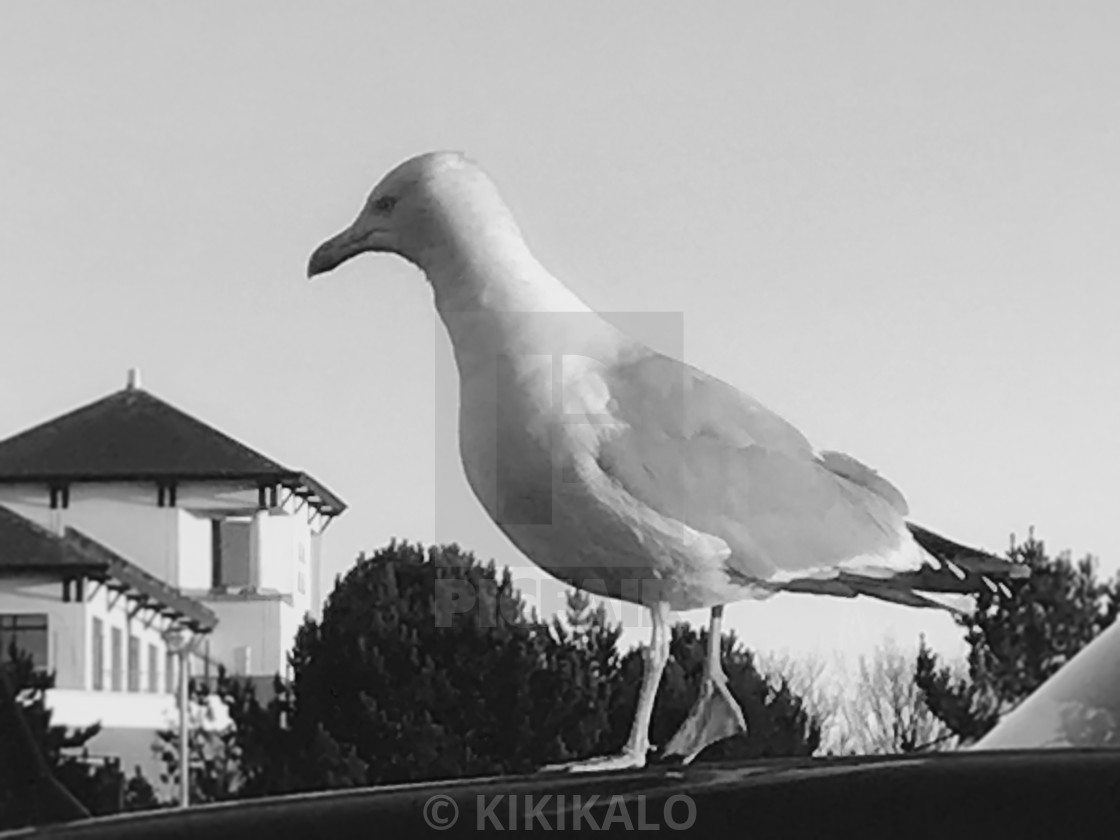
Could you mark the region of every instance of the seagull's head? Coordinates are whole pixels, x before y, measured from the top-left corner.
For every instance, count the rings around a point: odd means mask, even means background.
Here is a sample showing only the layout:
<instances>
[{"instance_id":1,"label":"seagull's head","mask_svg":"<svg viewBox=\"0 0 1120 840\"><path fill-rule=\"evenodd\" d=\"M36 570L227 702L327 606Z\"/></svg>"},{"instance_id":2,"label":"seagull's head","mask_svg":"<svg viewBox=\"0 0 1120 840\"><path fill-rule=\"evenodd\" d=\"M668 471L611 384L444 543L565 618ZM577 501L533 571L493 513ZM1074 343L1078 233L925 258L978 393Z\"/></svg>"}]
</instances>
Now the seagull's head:
<instances>
[{"instance_id":1,"label":"seagull's head","mask_svg":"<svg viewBox=\"0 0 1120 840\"><path fill-rule=\"evenodd\" d=\"M394 168L374 187L354 222L347 228L321 244L311 256L308 267L308 277L329 272L360 253L383 252L396 254L425 269L459 243L481 235L481 220L507 218L509 214L489 179L479 167L459 152L439 151L413 157Z\"/></svg>"}]
</instances>

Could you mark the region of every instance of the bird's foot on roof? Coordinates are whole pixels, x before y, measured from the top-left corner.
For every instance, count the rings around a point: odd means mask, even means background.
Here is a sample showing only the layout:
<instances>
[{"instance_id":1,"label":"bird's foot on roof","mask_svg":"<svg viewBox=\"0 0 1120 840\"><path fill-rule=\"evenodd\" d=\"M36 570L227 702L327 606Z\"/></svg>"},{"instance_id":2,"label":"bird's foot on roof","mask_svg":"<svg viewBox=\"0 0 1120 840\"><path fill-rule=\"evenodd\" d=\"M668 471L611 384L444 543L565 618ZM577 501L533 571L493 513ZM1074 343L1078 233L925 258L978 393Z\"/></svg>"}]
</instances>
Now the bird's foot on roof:
<instances>
[{"instance_id":1,"label":"bird's foot on roof","mask_svg":"<svg viewBox=\"0 0 1120 840\"><path fill-rule=\"evenodd\" d=\"M665 747L662 756L688 765L708 746L724 739L747 733L748 729L742 710L726 685L726 677L721 673L713 675L706 675L698 698L685 721Z\"/></svg>"},{"instance_id":2,"label":"bird's foot on roof","mask_svg":"<svg viewBox=\"0 0 1120 840\"><path fill-rule=\"evenodd\" d=\"M630 769L639 769L644 767L646 763L646 756L644 752L635 751L626 749L616 755L603 756L572 762L545 766L538 772L562 772L566 773L589 772L605 772Z\"/></svg>"}]
</instances>

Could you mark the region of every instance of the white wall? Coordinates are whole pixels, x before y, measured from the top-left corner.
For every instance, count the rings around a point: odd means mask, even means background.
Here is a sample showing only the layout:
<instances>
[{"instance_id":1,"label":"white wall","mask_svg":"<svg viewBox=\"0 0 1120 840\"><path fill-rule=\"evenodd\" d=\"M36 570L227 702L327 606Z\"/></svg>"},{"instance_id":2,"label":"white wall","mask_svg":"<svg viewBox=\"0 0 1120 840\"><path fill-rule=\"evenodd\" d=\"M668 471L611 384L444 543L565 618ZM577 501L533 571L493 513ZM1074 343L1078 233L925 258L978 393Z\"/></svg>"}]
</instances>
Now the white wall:
<instances>
[{"instance_id":1,"label":"white wall","mask_svg":"<svg viewBox=\"0 0 1120 840\"><path fill-rule=\"evenodd\" d=\"M209 589L212 584L212 522L210 518L193 514L190 510L176 510L178 587L185 589Z\"/></svg>"},{"instance_id":2,"label":"white wall","mask_svg":"<svg viewBox=\"0 0 1120 840\"><path fill-rule=\"evenodd\" d=\"M177 508L158 508L158 491L154 484L110 483L72 484L68 508L52 510L49 506L49 492L43 485L17 485L0 487L0 504L60 534L66 526L74 527L160 578L185 588L210 588L211 549L208 513L253 515L258 512L257 488L235 483L184 484L177 489ZM297 522L308 529L306 513L290 517L277 508L279 525L264 525L268 553L279 558L285 547L281 543L291 535L285 528ZM278 570L284 568L282 559L277 559L278 566L265 572L266 583L258 584L287 592L292 588L276 586Z\"/></svg>"},{"instance_id":3,"label":"white wall","mask_svg":"<svg viewBox=\"0 0 1120 840\"><path fill-rule=\"evenodd\" d=\"M324 596L322 561L322 545L323 535L319 533L311 533L309 541L310 610L312 617L321 621Z\"/></svg>"},{"instance_id":4,"label":"white wall","mask_svg":"<svg viewBox=\"0 0 1120 840\"><path fill-rule=\"evenodd\" d=\"M291 674L288 657L294 646L298 632L307 614L307 610L286 604L281 604L280 615L279 642L282 649L281 660L279 664L279 673L286 677L290 678Z\"/></svg>"},{"instance_id":5,"label":"white wall","mask_svg":"<svg viewBox=\"0 0 1120 840\"><path fill-rule=\"evenodd\" d=\"M70 727L84 727L99 723L106 727L133 729L157 730L168 725L170 721L177 719L177 698L175 694L114 693L79 690L56 689L47 693L47 701L53 712L53 723Z\"/></svg>"},{"instance_id":6,"label":"white wall","mask_svg":"<svg viewBox=\"0 0 1120 840\"><path fill-rule=\"evenodd\" d=\"M223 544L234 554L248 555L241 577L262 592L286 595L292 604L273 599L212 599L204 595L200 598L219 615L219 624L212 636L211 651L218 660L232 669L239 646L251 649L251 672L262 675L287 672L287 655L306 613L318 613L320 596L319 533L308 521L308 509L290 500L272 511L259 511L257 488L232 485L185 485L178 488L176 508L160 508L154 485L122 484L79 484L71 487L69 508L50 510L47 488L32 486L0 487L0 503L58 533L67 525L75 527L152 574L197 596L212 586L212 549L209 513L220 516L251 515L242 532L232 531ZM127 687L127 640L130 630L141 640L141 689L148 688L148 643L155 643L160 651L158 668L164 668L163 643L157 626L145 627L140 619L127 620L124 598L110 611L104 589L98 590L85 607L61 603L61 584L55 583L51 610L39 605L27 611L48 612L57 653L52 655L52 666L58 670L59 688L92 690L92 616L104 618L104 678L107 691L110 682L112 627L123 630L124 680ZM159 686L165 685L164 675L159 673Z\"/></svg>"},{"instance_id":7,"label":"white wall","mask_svg":"<svg viewBox=\"0 0 1120 840\"><path fill-rule=\"evenodd\" d=\"M187 482L179 485L176 495L177 507L204 512L230 513L235 512L252 513L258 509L259 495L256 485L250 482Z\"/></svg>"},{"instance_id":8,"label":"white wall","mask_svg":"<svg viewBox=\"0 0 1120 840\"><path fill-rule=\"evenodd\" d=\"M62 602L62 582L43 579L0 578L0 613L40 613L48 615L48 668L56 672L56 689L93 691L94 645L93 620L98 617L103 623L103 693L112 693L112 627L121 630L122 693L128 693L128 639L133 635L140 643L140 693L149 693L149 644L156 649L157 693L165 693L165 647L161 632L167 621L144 612L129 618L129 601L92 581L85 581L86 602Z\"/></svg>"},{"instance_id":9,"label":"white wall","mask_svg":"<svg viewBox=\"0 0 1120 840\"><path fill-rule=\"evenodd\" d=\"M68 508L51 510L49 506L49 492L43 486L24 486L0 487L0 502L16 512L60 534L66 526L75 528L158 577L168 581L176 579L177 533L178 510L158 507L155 486L123 484L84 484L71 486Z\"/></svg>"},{"instance_id":10,"label":"white wall","mask_svg":"<svg viewBox=\"0 0 1120 840\"><path fill-rule=\"evenodd\" d=\"M303 612L277 598L241 598L232 597L221 599L205 599L205 604L218 615L219 622L210 639L210 652L212 657L234 672L238 647L247 646L251 649L251 675L269 676L287 673L287 658L303 619Z\"/></svg>"},{"instance_id":11,"label":"white wall","mask_svg":"<svg viewBox=\"0 0 1120 840\"><path fill-rule=\"evenodd\" d=\"M149 693L149 645L156 647L156 665L157 693L166 693L166 647L161 634L166 622L144 611L131 618L127 615L129 608L126 599L111 592L105 587L87 582L87 593L84 652L84 681L79 685L66 685L58 684L58 688L80 688L93 691L93 618L100 618L104 623L103 650L103 692L112 694L112 628L120 629L122 641L122 693L128 693L128 645L130 635L136 637L140 643L140 693Z\"/></svg>"},{"instance_id":12,"label":"white wall","mask_svg":"<svg viewBox=\"0 0 1120 840\"><path fill-rule=\"evenodd\" d=\"M45 614L47 618L48 650L47 668L56 671L56 685L76 688L84 686L84 606L78 602L62 602L63 584L58 580L41 579L0 578L0 614ZM7 651L3 650L0 655L7 659Z\"/></svg>"},{"instance_id":13,"label":"white wall","mask_svg":"<svg viewBox=\"0 0 1120 840\"><path fill-rule=\"evenodd\" d=\"M299 527L300 523L297 519L295 530L295 548L296 558L293 573L293 590L292 594L293 606L300 617L313 611L314 582L315 572L311 532L304 522L304 527Z\"/></svg>"},{"instance_id":14,"label":"white wall","mask_svg":"<svg viewBox=\"0 0 1120 840\"><path fill-rule=\"evenodd\" d=\"M122 483L73 484L67 509L50 509L48 489L40 485L0 486L0 504L59 534L68 526L76 528L155 576L175 586L192 591L206 591L212 584L212 550L209 514L252 516L248 537L250 569L237 575L246 582L231 585L254 585L263 590L294 595L303 610L318 604L318 552L311 549L311 536L319 537L309 522L307 507L296 511L292 501L270 511L258 511L258 490L238 484L183 484L177 491L177 507L158 508L158 493L155 485ZM299 548L302 544L305 559L304 592L298 592Z\"/></svg>"},{"instance_id":15,"label":"white wall","mask_svg":"<svg viewBox=\"0 0 1120 840\"><path fill-rule=\"evenodd\" d=\"M294 588L293 575L296 561L293 524L294 518L281 514L260 513L257 518L255 548L259 573L257 585L261 590L290 594Z\"/></svg>"}]
</instances>

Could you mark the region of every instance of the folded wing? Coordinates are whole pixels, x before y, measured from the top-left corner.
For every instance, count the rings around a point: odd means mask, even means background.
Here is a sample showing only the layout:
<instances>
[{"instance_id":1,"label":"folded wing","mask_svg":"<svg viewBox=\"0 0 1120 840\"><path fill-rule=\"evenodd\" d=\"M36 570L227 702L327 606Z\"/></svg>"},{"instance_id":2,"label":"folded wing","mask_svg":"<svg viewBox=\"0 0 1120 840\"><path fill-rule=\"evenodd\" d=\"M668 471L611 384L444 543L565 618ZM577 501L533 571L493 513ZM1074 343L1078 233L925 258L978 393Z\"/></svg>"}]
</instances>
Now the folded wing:
<instances>
[{"instance_id":1,"label":"folded wing","mask_svg":"<svg viewBox=\"0 0 1120 840\"><path fill-rule=\"evenodd\" d=\"M1016 576L1018 566L952 542L905 521L909 510L902 493L875 471L851 457L837 452L817 453L795 427L751 397L692 367L656 354L612 368L602 374L611 395L612 428L601 436L598 467L638 502L661 515L723 540L731 551L725 562L728 577L775 589L852 597L861 594L912 606L954 608L920 593L967 593L997 586L991 578Z\"/></svg>"}]
</instances>

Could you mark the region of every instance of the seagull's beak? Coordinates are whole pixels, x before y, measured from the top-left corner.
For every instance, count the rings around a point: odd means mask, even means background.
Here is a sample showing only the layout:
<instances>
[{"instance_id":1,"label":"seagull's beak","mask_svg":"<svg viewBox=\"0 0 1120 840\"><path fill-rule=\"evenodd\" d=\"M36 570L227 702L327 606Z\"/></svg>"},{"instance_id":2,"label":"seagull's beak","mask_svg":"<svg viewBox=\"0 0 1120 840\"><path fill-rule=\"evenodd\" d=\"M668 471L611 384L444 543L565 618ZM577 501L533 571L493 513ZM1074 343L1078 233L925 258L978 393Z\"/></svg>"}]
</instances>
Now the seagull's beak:
<instances>
[{"instance_id":1,"label":"seagull's beak","mask_svg":"<svg viewBox=\"0 0 1120 840\"><path fill-rule=\"evenodd\" d=\"M359 219L355 224L324 242L311 255L308 266L308 278L331 271L358 254L374 249L370 239L370 231L366 229Z\"/></svg>"}]
</instances>

